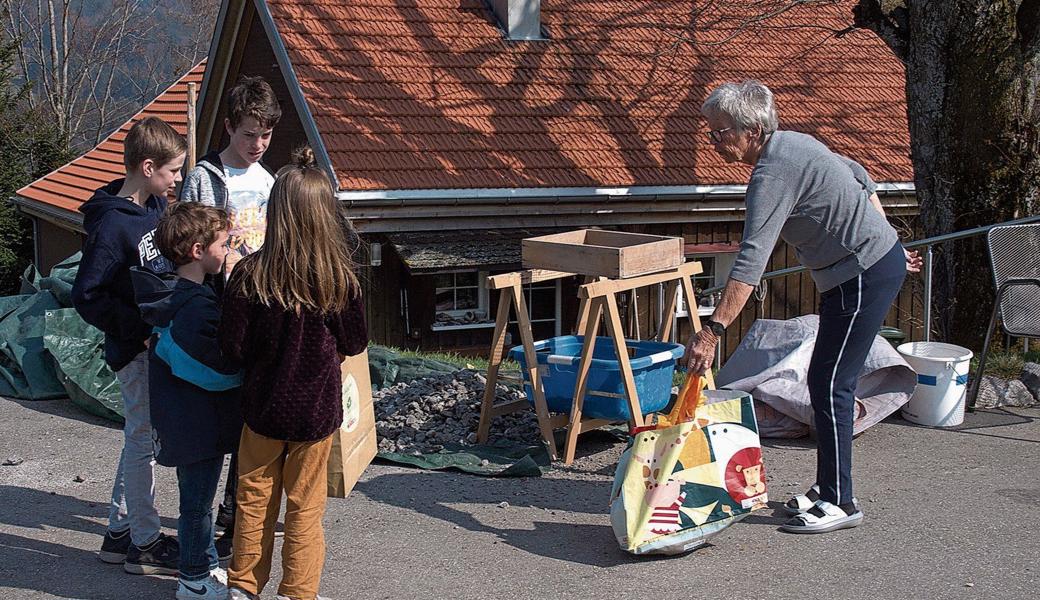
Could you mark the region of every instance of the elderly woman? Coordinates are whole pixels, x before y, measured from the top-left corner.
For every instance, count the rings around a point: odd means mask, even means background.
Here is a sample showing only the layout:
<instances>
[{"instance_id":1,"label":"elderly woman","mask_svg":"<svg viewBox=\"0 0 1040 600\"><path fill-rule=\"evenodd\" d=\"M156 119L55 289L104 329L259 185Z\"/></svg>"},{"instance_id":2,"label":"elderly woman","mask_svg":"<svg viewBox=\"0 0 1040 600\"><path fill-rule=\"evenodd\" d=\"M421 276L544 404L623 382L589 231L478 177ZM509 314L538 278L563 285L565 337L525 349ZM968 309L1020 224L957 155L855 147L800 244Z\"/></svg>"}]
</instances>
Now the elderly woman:
<instances>
[{"instance_id":1,"label":"elderly woman","mask_svg":"<svg viewBox=\"0 0 1040 600\"><path fill-rule=\"evenodd\" d=\"M753 166L746 196L746 216L742 243L719 303L701 331L691 336L687 344L688 368L701 374L710 366L719 339L741 311L754 287L758 285L779 237L793 247L800 262L808 268L820 293L818 335L807 375L818 441L816 482L806 494L796 496L784 506L794 516L781 527L785 532L820 533L858 526L864 517L852 493L851 458L856 379L875 337L908 272L919 271L921 259L903 249L876 196L876 186L861 165L832 151L809 135L779 130L772 92L762 83L750 81L722 84L712 92L701 108L710 128L708 135L715 151L728 163L740 162Z\"/></svg>"}]
</instances>

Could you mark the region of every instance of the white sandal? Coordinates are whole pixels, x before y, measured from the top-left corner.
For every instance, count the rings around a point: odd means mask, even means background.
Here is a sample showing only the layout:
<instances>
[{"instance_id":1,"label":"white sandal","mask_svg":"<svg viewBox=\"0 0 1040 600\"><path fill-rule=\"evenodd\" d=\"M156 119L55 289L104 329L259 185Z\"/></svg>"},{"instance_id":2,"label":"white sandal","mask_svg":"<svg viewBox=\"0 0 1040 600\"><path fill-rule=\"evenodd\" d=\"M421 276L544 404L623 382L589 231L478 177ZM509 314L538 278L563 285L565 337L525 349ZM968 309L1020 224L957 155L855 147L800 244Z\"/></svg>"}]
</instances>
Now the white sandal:
<instances>
[{"instance_id":1,"label":"white sandal","mask_svg":"<svg viewBox=\"0 0 1040 600\"><path fill-rule=\"evenodd\" d=\"M842 529L855 527L862 523L864 516L854 499L855 510L854 514L848 514L840 507L825 501L821 500L811 509L794 517L780 526L780 530L791 533L805 533L809 534L830 532Z\"/></svg>"},{"instance_id":2,"label":"white sandal","mask_svg":"<svg viewBox=\"0 0 1040 600\"><path fill-rule=\"evenodd\" d=\"M820 499L820 486L814 483L805 494L800 494L796 495L783 505L783 508L789 515L796 516L804 513L811 509Z\"/></svg>"}]
</instances>

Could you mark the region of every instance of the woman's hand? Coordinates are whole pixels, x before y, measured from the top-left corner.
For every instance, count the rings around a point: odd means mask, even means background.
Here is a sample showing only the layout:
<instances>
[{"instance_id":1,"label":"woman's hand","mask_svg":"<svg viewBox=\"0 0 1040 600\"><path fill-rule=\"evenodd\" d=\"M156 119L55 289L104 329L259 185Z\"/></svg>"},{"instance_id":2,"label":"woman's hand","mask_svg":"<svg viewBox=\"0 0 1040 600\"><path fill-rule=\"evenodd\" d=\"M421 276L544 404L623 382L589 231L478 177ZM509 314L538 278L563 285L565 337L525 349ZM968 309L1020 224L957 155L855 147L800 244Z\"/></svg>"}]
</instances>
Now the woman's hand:
<instances>
[{"instance_id":1,"label":"woman's hand","mask_svg":"<svg viewBox=\"0 0 1040 600\"><path fill-rule=\"evenodd\" d=\"M923 260L917 251L911 251L904 248L904 252L906 259L906 268L909 273L918 273L921 271L923 264Z\"/></svg>"},{"instance_id":2,"label":"woman's hand","mask_svg":"<svg viewBox=\"0 0 1040 600\"><path fill-rule=\"evenodd\" d=\"M715 358L715 350L718 343L719 339L713 332L707 329L701 329L697 334L691 335L687 342L686 349L686 361L687 369L690 373L699 374L703 374L709 370Z\"/></svg>"}]
</instances>

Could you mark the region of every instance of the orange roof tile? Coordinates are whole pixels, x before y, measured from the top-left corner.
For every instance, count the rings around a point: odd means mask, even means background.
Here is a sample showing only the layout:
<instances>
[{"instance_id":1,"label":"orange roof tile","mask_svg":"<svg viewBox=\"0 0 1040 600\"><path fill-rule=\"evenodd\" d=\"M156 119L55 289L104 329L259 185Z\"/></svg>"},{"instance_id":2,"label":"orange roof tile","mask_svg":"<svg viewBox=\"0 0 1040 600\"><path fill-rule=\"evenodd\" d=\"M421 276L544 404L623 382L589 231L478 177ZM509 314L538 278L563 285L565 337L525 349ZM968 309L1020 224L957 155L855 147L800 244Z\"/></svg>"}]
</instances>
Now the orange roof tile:
<instances>
[{"instance_id":1,"label":"orange roof tile","mask_svg":"<svg viewBox=\"0 0 1040 600\"><path fill-rule=\"evenodd\" d=\"M113 180L125 176L125 171L122 160L123 142L130 127L140 119L150 116L158 116L168 123L180 134L187 135L187 92L189 83L195 83L200 88L205 69L205 59L93 149L60 168L18 190L17 195L30 200L34 200L69 212L70 217L77 218L79 206L91 197L94 191Z\"/></svg>"},{"instance_id":2,"label":"orange roof tile","mask_svg":"<svg viewBox=\"0 0 1040 600\"><path fill-rule=\"evenodd\" d=\"M724 164L706 142L698 108L712 87L724 81L758 78L775 90L782 128L812 133L833 149L861 161L879 182L912 182L902 65L875 35L861 31L831 36L851 23L851 0L832 5L806 5L751 28L738 27L748 19L748 2L705 0L600 1L542 0L542 20L550 41L516 42L505 40L482 0L425 0L416 4L390 0L268 0L268 4L343 189L382 190L426 188L523 188L527 187L746 184L749 168Z\"/></svg>"}]
</instances>

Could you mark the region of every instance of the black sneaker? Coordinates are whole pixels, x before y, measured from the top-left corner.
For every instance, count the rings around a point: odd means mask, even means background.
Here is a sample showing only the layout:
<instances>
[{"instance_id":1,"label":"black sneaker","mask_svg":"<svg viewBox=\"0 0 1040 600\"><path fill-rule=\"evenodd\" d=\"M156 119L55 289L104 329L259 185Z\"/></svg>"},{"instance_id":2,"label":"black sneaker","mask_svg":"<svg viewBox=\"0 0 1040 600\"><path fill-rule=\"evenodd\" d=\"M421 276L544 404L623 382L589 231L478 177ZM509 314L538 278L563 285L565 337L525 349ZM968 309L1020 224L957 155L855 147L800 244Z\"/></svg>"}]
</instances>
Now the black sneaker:
<instances>
[{"instance_id":1,"label":"black sneaker","mask_svg":"<svg viewBox=\"0 0 1040 600\"><path fill-rule=\"evenodd\" d=\"M141 547L131 544L124 563L124 569L127 573L151 575L178 575L179 557L179 546L177 538L160 533L159 537L146 547Z\"/></svg>"},{"instance_id":2,"label":"black sneaker","mask_svg":"<svg viewBox=\"0 0 1040 600\"><path fill-rule=\"evenodd\" d=\"M233 554L233 531L229 530L225 530L215 541L215 546L218 557L218 560L222 562L230 560Z\"/></svg>"},{"instance_id":3,"label":"black sneaker","mask_svg":"<svg viewBox=\"0 0 1040 600\"><path fill-rule=\"evenodd\" d=\"M233 528L234 522L234 509L222 503L218 507L217 515L215 521L216 526L223 529Z\"/></svg>"},{"instance_id":4,"label":"black sneaker","mask_svg":"<svg viewBox=\"0 0 1040 600\"><path fill-rule=\"evenodd\" d=\"M130 533L129 529L122 532L116 533L110 531L106 531L101 548L98 554L99 559L105 563L114 564L121 564L125 561L131 542Z\"/></svg>"}]
</instances>

